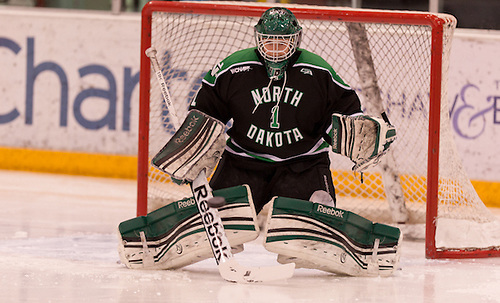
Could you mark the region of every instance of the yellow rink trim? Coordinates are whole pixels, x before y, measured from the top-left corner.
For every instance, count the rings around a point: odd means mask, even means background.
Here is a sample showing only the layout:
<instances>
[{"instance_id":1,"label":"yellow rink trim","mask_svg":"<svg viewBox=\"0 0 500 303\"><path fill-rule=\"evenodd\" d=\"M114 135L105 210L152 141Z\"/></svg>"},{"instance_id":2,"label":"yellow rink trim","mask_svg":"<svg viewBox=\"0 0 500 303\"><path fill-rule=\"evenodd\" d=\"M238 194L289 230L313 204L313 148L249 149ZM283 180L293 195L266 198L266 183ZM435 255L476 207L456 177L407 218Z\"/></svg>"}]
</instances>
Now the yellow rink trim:
<instances>
[{"instance_id":1,"label":"yellow rink trim","mask_svg":"<svg viewBox=\"0 0 500 303\"><path fill-rule=\"evenodd\" d=\"M10 148L0 147L0 169L6 169L56 173L65 174L134 179L137 177L137 156L93 154L76 152L20 149L22 148ZM371 194L379 195L375 198L383 198L385 194L380 186L381 178L378 174L364 173L364 183L360 184L360 175L352 172L340 171L332 171L334 180L342 179L346 181L341 184L336 184L336 189L339 195L358 196L363 196L361 188L372 187ZM483 202L487 207L500 207L500 182L478 181L471 181L476 191ZM411 182L402 176L402 185L405 189L409 187L420 188L423 186L424 178L413 178Z\"/></svg>"},{"instance_id":2,"label":"yellow rink trim","mask_svg":"<svg viewBox=\"0 0 500 303\"><path fill-rule=\"evenodd\" d=\"M498 182L478 181L470 180L480 198L487 207L500 207L500 183Z\"/></svg>"},{"instance_id":3,"label":"yellow rink trim","mask_svg":"<svg viewBox=\"0 0 500 303\"><path fill-rule=\"evenodd\" d=\"M355 173L348 171L332 171L332 175L335 185L336 192L338 196L357 197L380 199L385 199L385 191L381 185L382 181L381 175L377 173L365 173L363 177L364 183L359 182L361 177L359 173ZM424 177L401 175L400 177L401 185L403 188L406 200L417 201L426 201L426 178ZM500 182L495 182L470 180L476 192L484 204L488 207L500 207ZM406 196L408 192L413 193L413 197ZM343 180L342 183L335 182L335 180Z\"/></svg>"},{"instance_id":4,"label":"yellow rink trim","mask_svg":"<svg viewBox=\"0 0 500 303\"><path fill-rule=\"evenodd\" d=\"M105 177L135 179L137 176L137 156L93 154L87 153L60 151L36 150L0 147L0 169L20 170L42 172Z\"/></svg>"}]
</instances>

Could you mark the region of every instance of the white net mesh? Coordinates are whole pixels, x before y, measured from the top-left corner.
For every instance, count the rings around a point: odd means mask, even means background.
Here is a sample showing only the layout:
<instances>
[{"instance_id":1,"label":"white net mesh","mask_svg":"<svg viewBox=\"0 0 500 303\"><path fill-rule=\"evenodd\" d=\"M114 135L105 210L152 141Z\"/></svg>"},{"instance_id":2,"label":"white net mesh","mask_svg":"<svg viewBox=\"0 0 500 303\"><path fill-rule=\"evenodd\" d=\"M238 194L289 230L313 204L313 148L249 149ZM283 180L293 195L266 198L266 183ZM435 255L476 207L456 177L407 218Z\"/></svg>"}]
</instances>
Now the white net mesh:
<instances>
[{"instance_id":1,"label":"white net mesh","mask_svg":"<svg viewBox=\"0 0 500 303\"><path fill-rule=\"evenodd\" d=\"M391 121L397 128L398 138L392 146L392 155L411 223L425 223L427 184L427 160L428 149L431 60L431 26L382 23L364 23L383 105ZM253 17L154 12L152 17L151 44L158 50L158 58L179 116L184 117L189 103L200 87L202 77L217 63L233 52L241 49L255 46L253 27L259 18ZM453 141L449 119L449 111L446 88L446 77L442 77L442 92L439 173L439 217L480 222L491 222L493 218L477 195L463 169ZM353 174L350 161L332 153L332 172L338 200L337 206L354 212L374 221L389 222L393 221L387 200L382 176L379 167L368 170L364 175L364 183L360 184L360 177ZM302 20L298 19L304 31L301 47L322 56L346 82L358 91L363 105L370 105L363 96L348 31L345 22L313 20ZM152 74L150 95L149 160L167 141L173 132L156 78ZM149 167L148 206L150 210L156 208L158 203L163 204L189 195L189 188L170 184L169 178ZM445 27L443 59L443 69L446 76L452 34L455 24L451 17Z\"/></svg>"},{"instance_id":2,"label":"white net mesh","mask_svg":"<svg viewBox=\"0 0 500 303\"><path fill-rule=\"evenodd\" d=\"M235 17L209 15L175 14L158 12L153 14L152 37L151 45L157 49L158 56L170 94L175 103L178 116L185 117L190 102L201 85L201 80L208 71L217 63L236 50L254 46L253 26L257 19L239 16ZM153 157L169 139L174 131L173 125L169 123L169 119L156 78L152 76L151 80L149 142L149 160ZM170 201L180 199L190 194L189 186L178 186L171 183L168 177L151 167L150 168L148 191L148 210L152 210Z\"/></svg>"}]
</instances>

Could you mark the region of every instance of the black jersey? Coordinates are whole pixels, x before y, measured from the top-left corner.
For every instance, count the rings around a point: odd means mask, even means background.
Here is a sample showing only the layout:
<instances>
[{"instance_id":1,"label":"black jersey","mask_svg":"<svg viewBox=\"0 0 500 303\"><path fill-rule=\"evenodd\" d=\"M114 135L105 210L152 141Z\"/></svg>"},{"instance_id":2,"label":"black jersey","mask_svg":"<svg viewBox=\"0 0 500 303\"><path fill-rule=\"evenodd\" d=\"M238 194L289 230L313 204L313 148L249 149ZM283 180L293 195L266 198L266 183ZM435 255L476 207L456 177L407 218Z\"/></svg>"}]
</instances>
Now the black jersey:
<instances>
[{"instance_id":1,"label":"black jersey","mask_svg":"<svg viewBox=\"0 0 500 303\"><path fill-rule=\"evenodd\" d=\"M263 62L255 47L236 52L217 64L203 79L202 85L190 107L195 108L225 123L232 119L232 125L228 132L229 137L226 148L228 152L247 157L251 157L271 162L279 162L303 156L312 155L328 151L328 143L323 139L331 123L332 112L349 115L361 112L360 102L355 92L338 76L330 65L319 56L300 48L291 59L283 79L272 82L267 75Z\"/></svg>"}]
</instances>

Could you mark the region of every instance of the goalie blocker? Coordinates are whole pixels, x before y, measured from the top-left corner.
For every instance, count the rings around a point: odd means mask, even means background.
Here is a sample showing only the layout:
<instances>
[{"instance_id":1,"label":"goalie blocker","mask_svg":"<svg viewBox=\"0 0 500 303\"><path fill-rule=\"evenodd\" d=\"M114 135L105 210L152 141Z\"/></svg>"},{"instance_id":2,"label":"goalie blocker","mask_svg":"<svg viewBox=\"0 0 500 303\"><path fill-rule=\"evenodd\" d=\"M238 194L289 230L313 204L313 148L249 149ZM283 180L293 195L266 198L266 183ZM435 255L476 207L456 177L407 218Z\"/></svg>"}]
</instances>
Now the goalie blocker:
<instances>
[{"instance_id":1,"label":"goalie blocker","mask_svg":"<svg viewBox=\"0 0 500 303\"><path fill-rule=\"evenodd\" d=\"M332 127L329 134L332 140L332 148L333 152L346 156L355 164L352 169L353 171L362 172L371 166L377 165L381 158L388 150L391 144L396 138L396 130L394 126L390 125L388 120L365 115L349 116L337 114L332 114Z\"/></svg>"},{"instance_id":2,"label":"goalie blocker","mask_svg":"<svg viewBox=\"0 0 500 303\"><path fill-rule=\"evenodd\" d=\"M225 145L225 140L224 133L225 125L221 122L197 110L190 110L182 125L162 149L155 156L152 161L153 166L154 166L170 175L175 182L182 183L192 182L203 169L207 176L212 172L219 160Z\"/></svg>"}]
</instances>

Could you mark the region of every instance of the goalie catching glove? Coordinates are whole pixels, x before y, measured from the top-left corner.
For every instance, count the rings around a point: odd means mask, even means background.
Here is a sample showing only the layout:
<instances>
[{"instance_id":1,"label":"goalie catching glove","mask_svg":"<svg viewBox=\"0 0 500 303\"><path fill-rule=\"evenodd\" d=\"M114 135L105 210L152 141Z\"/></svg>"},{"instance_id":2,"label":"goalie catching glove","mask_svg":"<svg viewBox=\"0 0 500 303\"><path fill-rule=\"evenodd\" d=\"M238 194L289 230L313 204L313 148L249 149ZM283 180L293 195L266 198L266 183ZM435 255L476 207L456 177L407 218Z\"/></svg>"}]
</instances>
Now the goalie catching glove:
<instances>
[{"instance_id":1,"label":"goalie catching glove","mask_svg":"<svg viewBox=\"0 0 500 303\"><path fill-rule=\"evenodd\" d=\"M332 127L329 135L332 139L332 151L345 156L355 163L352 169L353 171L362 172L369 167L377 164L382 156L387 152L390 145L396 138L396 128L381 118L372 117L367 115L349 116L337 114L332 114Z\"/></svg>"},{"instance_id":2,"label":"goalie catching glove","mask_svg":"<svg viewBox=\"0 0 500 303\"><path fill-rule=\"evenodd\" d=\"M196 110L191 110L180 128L161 150L157 154L152 161L153 166L169 174L176 183L183 183L192 182L203 169L209 176L218 162L225 146L225 140L224 133L225 125L216 119Z\"/></svg>"}]
</instances>

